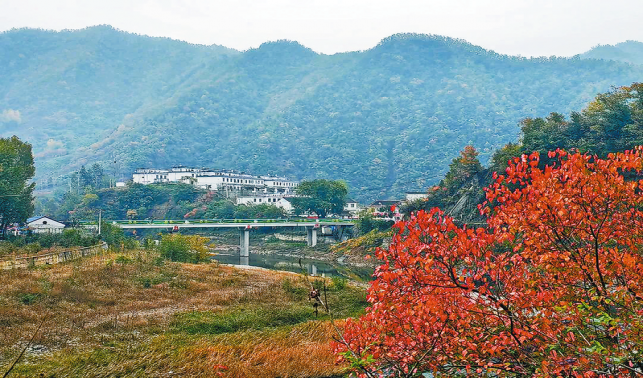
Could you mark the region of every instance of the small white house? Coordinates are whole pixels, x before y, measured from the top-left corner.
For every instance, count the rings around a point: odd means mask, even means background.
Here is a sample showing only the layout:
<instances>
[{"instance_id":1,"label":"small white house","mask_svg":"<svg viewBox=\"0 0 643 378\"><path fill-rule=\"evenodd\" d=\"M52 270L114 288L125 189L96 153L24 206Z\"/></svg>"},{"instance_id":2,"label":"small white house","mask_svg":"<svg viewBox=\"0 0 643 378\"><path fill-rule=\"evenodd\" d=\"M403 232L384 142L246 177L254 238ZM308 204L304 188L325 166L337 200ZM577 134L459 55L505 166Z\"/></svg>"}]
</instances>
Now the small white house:
<instances>
[{"instance_id":1,"label":"small white house","mask_svg":"<svg viewBox=\"0 0 643 378\"><path fill-rule=\"evenodd\" d=\"M361 210L362 210L362 208L358 202L351 199L348 199L345 204L344 209L344 211L349 213L352 214L356 213Z\"/></svg>"},{"instance_id":2,"label":"small white house","mask_svg":"<svg viewBox=\"0 0 643 378\"><path fill-rule=\"evenodd\" d=\"M27 227L34 233L61 233L65 227L64 223L59 222L48 217L42 216L38 216L27 219Z\"/></svg>"}]
</instances>

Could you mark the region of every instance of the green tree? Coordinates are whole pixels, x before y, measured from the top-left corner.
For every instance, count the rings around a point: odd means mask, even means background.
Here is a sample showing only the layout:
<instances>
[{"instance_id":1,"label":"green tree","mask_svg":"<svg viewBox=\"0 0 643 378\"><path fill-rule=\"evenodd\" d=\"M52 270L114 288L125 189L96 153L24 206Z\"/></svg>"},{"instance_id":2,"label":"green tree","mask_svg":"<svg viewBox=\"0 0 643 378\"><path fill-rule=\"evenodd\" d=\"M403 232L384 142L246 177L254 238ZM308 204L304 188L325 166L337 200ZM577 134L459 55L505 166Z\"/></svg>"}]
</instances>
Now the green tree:
<instances>
[{"instance_id":1,"label":"green tree","mask_svg":"<svg viewBox=\"0 0 643 378\"><path fill-rule=\"evenodd\" d=\"M15 136L10 138L0 138L0 231L4 238L4 232L7 226L13 223L21 223L25 222L27 218L33 214L34 207L32 194L35 187L35 183L29 183L29 180L35 175L35 170L31 145L22 141Z\"/></svg>"},{"instance_id":2,"label":"green tree","mask_svg":"<svg viewBox=\"0 0 643 378\"><path fill-rule=\"evenodd\" d=\"M91 171L86 169L85 166L81 166L81 168L79 172L80 184L80 188L83 189L89 186L93 186L93 176Z\"/></svg>"},{"instance_id":3,"label":"green tree","mask_svg":"<svg viewBox=\"0 0 643 378\"><path fill-rule=\"evenodd\" d=\"M296 212L313 212L323 218L330 214L340 214L345 206L348 190L347 184L343 181L337 180L316 179L311 181L302 181L295 192L302 197L293 198L293 206Z\"/></svg>"},{"instance_id":4,"label":"green tree","mask_svg":"<svg viewBox=\"0 0 643 378\"><path fill-rule=\"evenodd\" d=\"M467 146L461 152L459 157L454 159L450 165L450 169L441 184L448 189L458 189L461 185L483 169L481 164L477 157L479 154L473 146Z\"/></svg>"},{"instance_id":5,"label":"green tree","mask_svg":"<svg viewBox=\"0 0 643 378\"><path fill-rule=\"evenodd\" d=\"M102 167L99 163L95 163L91 166L92 186L97 189L98 189L102 187L104 175L104 171Z\"/></svg>"}]
</instances>

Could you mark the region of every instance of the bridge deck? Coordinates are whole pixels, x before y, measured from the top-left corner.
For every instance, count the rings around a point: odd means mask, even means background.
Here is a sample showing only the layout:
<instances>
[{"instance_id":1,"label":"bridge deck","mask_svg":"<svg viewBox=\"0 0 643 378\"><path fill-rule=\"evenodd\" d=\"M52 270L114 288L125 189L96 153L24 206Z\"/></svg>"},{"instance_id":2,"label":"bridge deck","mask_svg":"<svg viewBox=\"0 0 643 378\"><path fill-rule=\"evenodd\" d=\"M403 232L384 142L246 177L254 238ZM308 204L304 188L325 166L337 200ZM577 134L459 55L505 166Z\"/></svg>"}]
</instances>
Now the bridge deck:
<instances>
[{"instance_id":1,"label":"bridge deck","mask_svg":"<svg viewBox=\"0 0 643 378\"><path fill-rule=\"evenodd\" d=\"M248 228L271 227L308 227L331 226L354 226L353 222L342 220L239 220L225 220L195 220L191 221L179 220L157 220L153 221L125 220L105 221L109 223L125 229L142 229L185 228ZM96 226L97 222L80 222L84 226Z\"/></svg>"}]
</instances>

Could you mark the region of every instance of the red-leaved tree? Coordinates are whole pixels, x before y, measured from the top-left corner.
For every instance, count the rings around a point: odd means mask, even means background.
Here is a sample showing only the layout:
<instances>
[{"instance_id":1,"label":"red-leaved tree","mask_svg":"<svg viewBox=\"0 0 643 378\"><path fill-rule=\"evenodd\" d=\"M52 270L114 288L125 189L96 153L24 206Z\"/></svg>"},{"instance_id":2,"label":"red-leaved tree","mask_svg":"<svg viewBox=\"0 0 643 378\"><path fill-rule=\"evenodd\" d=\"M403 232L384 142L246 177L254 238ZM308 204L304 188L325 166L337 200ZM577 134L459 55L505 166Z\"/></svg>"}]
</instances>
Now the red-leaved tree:
<instances>
[{"instance_id":1,"label":"red-leaved tree","mask_svg":"<svg viewBox=\"0 0 643 378\"><path fill-rule=\"evenodd\" d=\"M515 159L487 191L487 202L481 209L488 217L488 227L475 229L456 225L438 209L416 213L407 221L396 224L397 232L388 249L379 249L376 256L384 262L377 270L368 292L369 307L363 318L347 321L343 336L334 347L339 359L348 362L355 373L362 376L418 376L425 372L446 375L533 376L642 376L643 370L643 182L635 178L643 167L641 148L600 159L595 156L558 150L549 154L555 163L542 169L538 168L539 154Z\"/></svg>"}]
</instances>

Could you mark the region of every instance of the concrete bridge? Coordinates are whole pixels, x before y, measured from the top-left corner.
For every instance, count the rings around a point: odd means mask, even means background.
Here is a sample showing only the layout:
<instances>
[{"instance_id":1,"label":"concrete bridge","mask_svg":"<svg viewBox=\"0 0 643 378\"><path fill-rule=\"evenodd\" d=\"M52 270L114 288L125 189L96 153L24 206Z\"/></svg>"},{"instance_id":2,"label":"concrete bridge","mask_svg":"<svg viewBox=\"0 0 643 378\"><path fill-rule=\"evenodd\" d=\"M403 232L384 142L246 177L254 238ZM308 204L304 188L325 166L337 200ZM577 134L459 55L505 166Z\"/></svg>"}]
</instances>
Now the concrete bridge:
<instances>
[{"instance_id":1,"label":"concrete bridge","mask_svg":"<svg viewBox=\"0 0 643 378\"><path fill-rule=\"evenodd\" d=\"M239 230L240 234L240 253L241 257L249 257L250 231L256 229L263 227L285 227L304 228L307 233L307 246L314 247L317 243L318 231L323 227L336 227L341 230L345 227L350 227L355 226L353 222L348 220L334 219L206 219L202 220L120 220L104 221L124 229L167 229L175 231L187 228L235 228ZM97 222L80 222L81 225L87 227L97 227Z\"/></svg>"}]
</instances>

